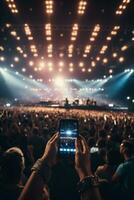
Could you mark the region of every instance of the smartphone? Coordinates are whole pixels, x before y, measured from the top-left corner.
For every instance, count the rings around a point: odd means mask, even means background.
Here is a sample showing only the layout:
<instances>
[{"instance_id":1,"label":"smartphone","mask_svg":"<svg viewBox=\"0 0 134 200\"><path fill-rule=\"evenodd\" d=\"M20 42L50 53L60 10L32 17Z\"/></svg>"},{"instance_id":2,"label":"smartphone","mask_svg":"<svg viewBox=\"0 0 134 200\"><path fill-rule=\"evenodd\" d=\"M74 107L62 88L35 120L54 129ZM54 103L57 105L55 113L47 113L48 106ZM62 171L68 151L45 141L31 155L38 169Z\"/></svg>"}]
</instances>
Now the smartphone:
<instances>
[{"instance_id":1,"label":"smartphone","mask_svg":"<svg viewBox=\"0 0 134 200\"><path fill-rule=\"evenodd\" d=\"M75 147L75 140L78 136L79 135L78 120L74 119L62 119L61 121L60 119L59 128L60 139L59 144L59 150L60 154L74 154L76 150Z\"/></svg>"},{"instance_id":2,"label":"smartphone","mask_svg":"<svg viewBox=\"0 0 134 200\"><path fill-rule=\"evenodd\" d=\"M95 153L99 151L99 148L97 147L93 147L90 149L90 153Z\"/></svg>"}]
</instances>

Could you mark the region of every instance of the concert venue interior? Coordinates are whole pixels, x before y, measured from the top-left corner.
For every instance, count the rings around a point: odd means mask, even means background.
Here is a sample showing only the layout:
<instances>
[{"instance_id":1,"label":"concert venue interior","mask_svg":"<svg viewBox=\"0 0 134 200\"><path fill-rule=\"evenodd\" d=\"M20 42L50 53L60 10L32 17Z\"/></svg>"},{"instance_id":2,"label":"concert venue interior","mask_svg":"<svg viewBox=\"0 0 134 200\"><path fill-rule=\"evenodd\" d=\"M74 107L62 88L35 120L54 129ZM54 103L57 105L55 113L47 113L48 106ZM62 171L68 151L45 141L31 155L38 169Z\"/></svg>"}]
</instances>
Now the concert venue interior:
<instances>
[{"instance_id":1,"label":"concert venue interior","mask_svg":"<svg viewBox=\"0 0 134 200\"><path fill-rule=\"evenodd\" d=\"M134 88L134 0L0 0L0 7L0 200L7 200L34 200L38 199L53 200L88 200L127 199L134 200ZM30 171L32 167L34 172Z\"/></svg>"}]
</instances>

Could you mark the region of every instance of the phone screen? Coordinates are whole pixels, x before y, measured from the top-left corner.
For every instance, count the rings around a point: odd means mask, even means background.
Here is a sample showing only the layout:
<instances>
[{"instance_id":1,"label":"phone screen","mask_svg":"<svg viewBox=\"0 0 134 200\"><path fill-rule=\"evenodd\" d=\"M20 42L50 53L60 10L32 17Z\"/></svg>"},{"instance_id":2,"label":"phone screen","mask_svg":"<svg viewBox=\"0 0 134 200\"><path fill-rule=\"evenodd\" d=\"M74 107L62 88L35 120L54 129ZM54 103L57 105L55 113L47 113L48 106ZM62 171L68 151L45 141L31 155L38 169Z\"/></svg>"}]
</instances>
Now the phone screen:
<instances>
[{"instance_id":1,"label":"phone screen","mask_svg":"<svg viewBox=\"0 0 134 200\"><path fill-rule=\"evenodd\" d=\"M90 153L95 153L99 151L98 147L93 147L90 149Z\"/></svg>"},{"instance_id":2,"label":"phone screen","mask_svg":"<svg viewBox=\"0 0 134 200\"><path fill-rule=\"evenodd\" d=\"M78 136L78 120L70 119L64 119L60 121L59 130L60 136L60 140L59 149L60 153L66 154L70 153L74 153L75 151L75 140Z\"/></svg>"}]
</instances>

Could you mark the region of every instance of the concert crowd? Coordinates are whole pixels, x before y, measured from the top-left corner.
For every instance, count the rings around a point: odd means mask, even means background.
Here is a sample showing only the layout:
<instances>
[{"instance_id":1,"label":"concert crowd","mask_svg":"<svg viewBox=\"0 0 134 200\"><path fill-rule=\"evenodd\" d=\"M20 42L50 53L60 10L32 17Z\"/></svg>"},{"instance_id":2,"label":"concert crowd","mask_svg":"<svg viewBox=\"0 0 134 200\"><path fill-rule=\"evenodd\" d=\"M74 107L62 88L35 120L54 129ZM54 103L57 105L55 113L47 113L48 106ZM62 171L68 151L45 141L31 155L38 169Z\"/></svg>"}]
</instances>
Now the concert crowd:
<instances>
[{"instance_id":1,"label":"concert crowd","mask_svg":"<svg viewBox=\"0 0 134 200\"><path fill-rule=\"evenodd\" d=\"M79 132L85 142L88 146L88 156L90 161L92 174L98 178L97 185L100 195L100 197L96 197L97 200L101 199L108 200L118 199L127 200L125 199L134 200L134 114L130 113L130 114L122 112L106 112L94 111L70 110L54 108L30 107L22 107L18 108L0 109L0 200L17 200L24 189L27 182L31 174L31 169L39 158L43 156L47 142L53 140L51 139L59 137L53 135L59 131L59 123L60 119L71 118L79 120ZM42 193L38 199L53 200L72 200L87 199L95 200L95 198L82 197L78 191L78 183L80 178L78 175L76 168L76 160L75 155L61 156L57 154L56 161L52 167L51 174L50 176L44 185ZM31 199L29 198L20 198L20 200L25 199ZM38 190L34 192L33 193L38 193Z\"/></svg>"}]
</instances>

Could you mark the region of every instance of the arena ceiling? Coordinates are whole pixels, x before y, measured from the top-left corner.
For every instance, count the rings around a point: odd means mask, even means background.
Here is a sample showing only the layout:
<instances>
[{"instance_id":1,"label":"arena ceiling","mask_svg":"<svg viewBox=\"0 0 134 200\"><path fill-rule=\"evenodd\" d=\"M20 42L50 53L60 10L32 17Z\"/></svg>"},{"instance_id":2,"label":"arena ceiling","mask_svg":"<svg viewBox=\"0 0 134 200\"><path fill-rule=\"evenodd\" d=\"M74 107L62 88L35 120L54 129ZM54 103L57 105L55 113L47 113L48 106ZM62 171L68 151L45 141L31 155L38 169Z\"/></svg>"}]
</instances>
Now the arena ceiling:
<instances>
[{"instance_id":1,"label":"arena ceiling","mask_svg":"<svg viewBox=\"0 0 134 200\"><path fill-rule=\"evenodd\" d=\"M95 78L110 74L115 74L127 68L133 68L134 58L134 0L0 0L0 67L5 67L35 79L40 79L44 80L59 74L69 77L82 78Z\"/></svg>"}]
</instances>

